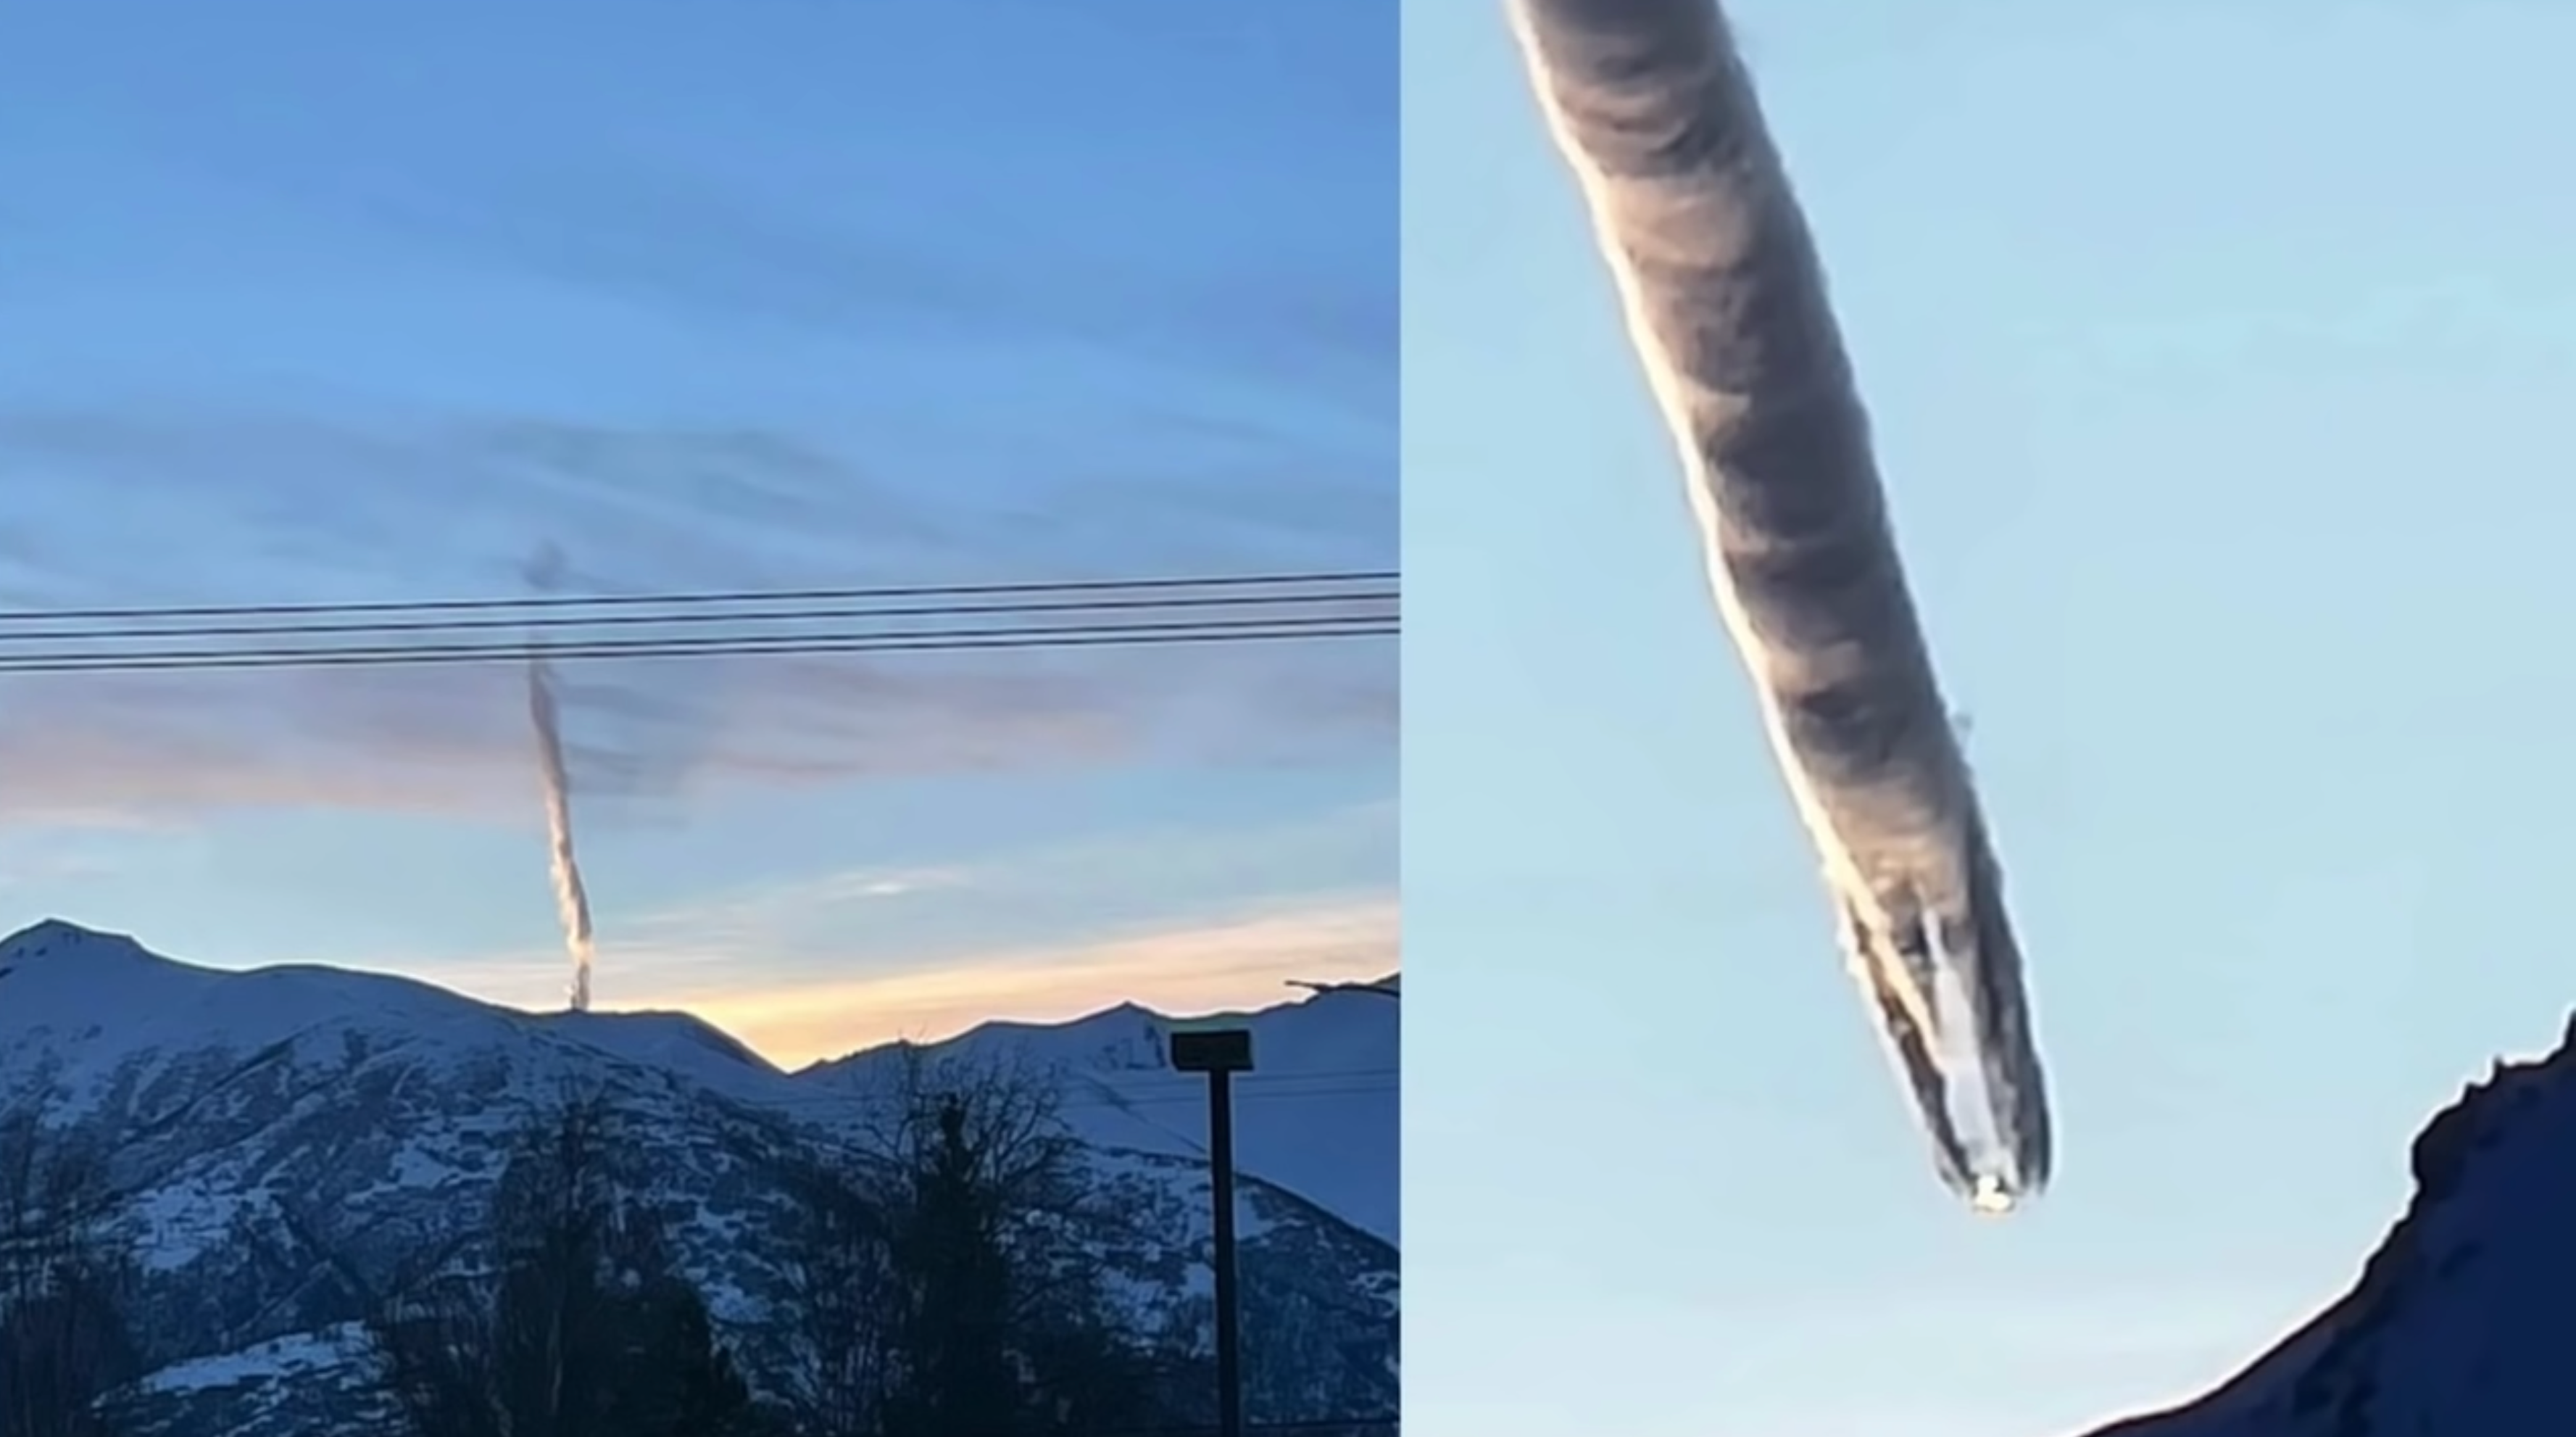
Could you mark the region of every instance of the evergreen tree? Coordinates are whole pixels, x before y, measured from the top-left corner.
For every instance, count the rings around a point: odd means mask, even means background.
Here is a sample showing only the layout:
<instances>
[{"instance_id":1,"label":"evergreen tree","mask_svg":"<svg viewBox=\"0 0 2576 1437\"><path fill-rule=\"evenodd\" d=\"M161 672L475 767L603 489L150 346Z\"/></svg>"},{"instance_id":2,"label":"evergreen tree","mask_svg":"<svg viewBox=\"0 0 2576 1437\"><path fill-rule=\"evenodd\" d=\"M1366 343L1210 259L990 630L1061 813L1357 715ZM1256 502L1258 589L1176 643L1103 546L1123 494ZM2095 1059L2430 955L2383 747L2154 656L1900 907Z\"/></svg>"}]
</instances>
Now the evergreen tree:
<instances>
[{"instance_id":1,"label":"evergreen tree","mask_svg":"<svg viewBox=\"0 0 2576 1437\"><path fill-rule=\"evenodd\" d=\"M895 1337L905 1358L905 1378L888 1413L886 1437L1012 1437L1025 1397L1012 1355L1012 1274L1002 1226L1005 1214L968 1132L969 1115L964 1097L951 1092L935 1098L932 1129L923 1146L907 1209L894 1224L894 1266L907 1277Z\"/></svg>"}]
</instances>

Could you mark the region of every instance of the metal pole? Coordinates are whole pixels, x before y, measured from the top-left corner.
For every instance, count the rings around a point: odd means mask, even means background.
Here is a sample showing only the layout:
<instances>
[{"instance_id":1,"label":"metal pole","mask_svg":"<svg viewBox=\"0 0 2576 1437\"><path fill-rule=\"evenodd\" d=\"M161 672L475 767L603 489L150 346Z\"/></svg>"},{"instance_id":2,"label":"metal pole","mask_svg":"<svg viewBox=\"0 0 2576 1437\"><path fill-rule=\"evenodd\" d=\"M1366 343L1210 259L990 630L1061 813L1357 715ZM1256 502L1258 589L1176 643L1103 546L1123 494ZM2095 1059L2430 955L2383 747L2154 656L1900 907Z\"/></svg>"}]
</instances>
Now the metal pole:
<instances>
[{"instance_id":1,"label":"metal pole","mask_svg":"<svg viewBox=\"0 0 2576 1437\"><path fill-rule=\"evenodd\" d=\"M1221 1067L1209 1071L1209 1151L1213 1208L1213 1264L1219 1437L1242 1437L1243 1426L1238 1297L1237 1291L1235 1183L1230 1072Z\"/></svg>"}]
</instances>

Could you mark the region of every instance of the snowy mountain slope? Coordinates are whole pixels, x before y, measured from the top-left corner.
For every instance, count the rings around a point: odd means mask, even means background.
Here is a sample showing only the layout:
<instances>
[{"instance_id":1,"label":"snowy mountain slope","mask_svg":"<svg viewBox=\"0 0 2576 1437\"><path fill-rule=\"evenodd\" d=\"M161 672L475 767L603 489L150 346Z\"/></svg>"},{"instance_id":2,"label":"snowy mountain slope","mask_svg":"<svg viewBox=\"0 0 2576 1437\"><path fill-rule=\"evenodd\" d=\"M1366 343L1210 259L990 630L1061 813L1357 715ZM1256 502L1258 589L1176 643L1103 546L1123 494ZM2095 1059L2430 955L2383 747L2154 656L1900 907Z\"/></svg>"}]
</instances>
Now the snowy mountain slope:
<instances>
[{"instance_id":1,"label":"snowy mountain slope","mask_svg":"<svg viewBox=\"0 0 2576 1437\"><path fill-rule=\"evenodd\" d=\"M340 1033L382 1034L412 1047L461 1053L495 1045L563 1054L580 1047L634 1066L654 1066L643 1055L680 1046L668 1032L675 1024L695 1024L712 1044L740 1048L696 1019L664 1014L637 1015L632 1034L606 1035L620 1025L615 1017L525 1014L486 1005L438 987L397 977L302 965L233 972L182 965L149 952L130 939L50 919L0 942L0 1033L17 1039L0 1052L0 1080L26 1080L38 1064L75 1116L111 1096L111 1083L144 1085L212 1049L249 1055L316 1044ZM744 1052L741 1058L767 1072L775 1092L785 1094L785 1076Z\"/></svg>"},{"instance_id":2,"label":"snowy mountain slope","mask_svg":"<svg viewBox=\"0 0 2576 1437\"><path fill-rule=\"evenodd\" d=\"M2576 1019L2556 1054L2533 1062L2502 1064L2424 1129L2413 1145L2414 1198L2351 1292L2220 1389L2187 1407L2102 1428L2093 1437L2562 1437L2576 1433L2576 1159Z\"/></svg>"},{"instance_id":3,"label":"snowy mountain slope","mask_svg":"<svg viewBox=\"0 0 2576 1437\"><path fill-rule=\"evenodd\" d=\"M1238 1017L1253 1031L1256 1069L1235 1080L1237 1168L1315 1203L1391 1243L1398 1240L1399 1105L1397 1094L1400 1004L1382 996L1329 991ZM929 1055L1014 1053L1064 1073L1066 1119L1087 1141L1105 1147L1203 1159L1206 1130L1206 1079L1165 1068L1160 1051L1164 1016L1130 1004L1057 1027L993 1022L925 1050ZM821 1093L862 1093L885 1079L900 1050L888 1046L801 1069L795 1080Z\"/></svg>"},{"instance_id":4,"label":"snowy mountain slope","mask_svg":"<svg viewBox=\"0 0 2576 1437\"><path fill-rule=\"evenodd\" d=\"M348 1327L408 1259L455 1242L489 1197L511 1133L573 1091L602 1098L652 1141L650 1199L678 1216L677 1251L758 1373L772 1353L763 1320L786 1289L764 1235L782 1220L779 1177L797 1131L830 1132L859 1121L864 1071L884 1054L790 1077L695 1018L674 1014L525 1015L421 983L315 967L226 972L173 963L125 939L51 921L0 942L0 1112L34 1099L105 1146L121 1229L148 1283L141 1335L156 1371L128 1398L153 1426L171 1432L361 1430L374 1421ZM1300 1167L1296 1192L1243 1163L1245 1286L1300 1325L1255 1372L1255 1403L1283 1420L1392 1407L1395 1381L1396 1253L1315 1195L1347 1192L1364 1214L1392 1213L1394 1164L1394 1088L1307 1076L1317 1099L1245 1103L1239 1122L1247 1160L1269 1146ZM1095 1174L1142 1223L1101 1254L1143 1334L1193 1340L1206 1327L1207 1176L1191 1142L1204 1108L1173 1101L1175 1075L1137 1071L1106 1077L1122 1109L1086 1070L1112 1033L1142 1035L1151 1015L1125 1008L1056 1029L991 1027L960 1041L960 1049L1021 1047L1024 1071L1067 1062L1066 1114L1090 1144ZM1353 1012L1358 1047L1393 1055L1391 1016ZM1298 1019L1325 1036L1279 1040L1280 1057L1332 1047L1329 1020ZM1305 1136L1339 1122L1341 1169ZM1284 1144L1267 1131L1276 1113L1295 1130ZM1247 1346L1259 1327L1247 1302Z\"/></svg>"}]
</instances>

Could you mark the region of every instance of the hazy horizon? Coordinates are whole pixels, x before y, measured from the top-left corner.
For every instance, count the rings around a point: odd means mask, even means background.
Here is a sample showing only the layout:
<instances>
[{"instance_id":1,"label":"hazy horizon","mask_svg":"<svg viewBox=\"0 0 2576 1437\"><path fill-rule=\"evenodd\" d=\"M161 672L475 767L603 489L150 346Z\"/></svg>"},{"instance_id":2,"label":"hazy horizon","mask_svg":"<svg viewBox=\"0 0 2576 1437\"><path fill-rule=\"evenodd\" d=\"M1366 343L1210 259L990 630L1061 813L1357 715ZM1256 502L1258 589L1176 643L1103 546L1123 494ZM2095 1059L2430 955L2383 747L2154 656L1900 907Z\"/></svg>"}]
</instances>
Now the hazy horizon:
<instances>
[{"instance_id":1,"label":"hazy horizon","mask_svg":"<svg viewBox=\"0 0 2576 1437\"><path fill-rule=\"evenodd\" d=\"M1167 970L1147 966L1144 987L1120 991L1106 974L1097 990L1072 986L1040 993L996 985L1002 1006L978 1007L980 989L956 984L954 970L930 975L917 987L895 978L874 986L895 996L875 999L902 1023L879 1030L862 1025L850 1031L865 1033L853 1046L808 1049L763 1042L759 1009L746 1022L720 998L699 1001L631 999L596 1005L589 1011L601 1015L675 1014L691 1017L744 1044L785 1073L901 1043L940 1044L992 1023L1066 1027L1133 1005L1174 1020L1266 1012L1318 997L1298 983L1387 983L1400 979L1400 965L1373 969L1343 961L1300 962L1291 959L1266 990L1247 972L1218 972L1199 984L1157 982ZM150 937L71 915L51 914L6 926L0 938L13 937L48 922L66 923L93 933L129 938L153 955L181 966L229 973L315 967L401 979L530 1017L568 1013L559 991L548 1001L514 1000L472 987L470 976L450 970L435 976L393 965L329 961L205 963ZM525 988L532 958L496 966L496 975ZM811 1026L812 1019L798 1019L794 1033ZM868 1002L868 984L852 1004ZM922 986L934 991L905 1001Z\"/></svg>"}]
</instances>

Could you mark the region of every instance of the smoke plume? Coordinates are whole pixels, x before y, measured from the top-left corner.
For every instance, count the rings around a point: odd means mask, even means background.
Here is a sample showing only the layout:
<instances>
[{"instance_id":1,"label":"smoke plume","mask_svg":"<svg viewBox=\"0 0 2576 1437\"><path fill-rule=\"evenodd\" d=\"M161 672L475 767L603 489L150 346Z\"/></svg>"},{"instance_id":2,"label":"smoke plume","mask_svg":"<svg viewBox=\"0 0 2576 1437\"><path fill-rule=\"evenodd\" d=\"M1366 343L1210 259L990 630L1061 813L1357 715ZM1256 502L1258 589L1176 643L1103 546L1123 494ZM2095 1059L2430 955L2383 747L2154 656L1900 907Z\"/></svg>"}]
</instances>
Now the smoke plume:
<instances>
[{"instance_id":1,"label":"smoke plume","mask_svg":"<svg viewBox=\"0 0 2576 1437\"><path fill-rule=\"evenodd\" d=\"M1863 411L1811 238L1724 17L1710 0L1513 0L1514 27L1557 147L1578 180L1623 303L1632 342L1680 452L1718 606L1754 682L1775 756L1819 855L1845 953L1924 1121L1942 1177L1984 1211L2004 1211L2048 1182L2052 1130L1999 869L1896 551Z\"/></svg>"},{"instance_id":2,"label":"smoke plume","mask_svg":"<svg viewBox=\"0 0 2576 1437\"><path fill-rule=\"evenodd\" d=\"M538 747L550 851L550 871L566 945L575 967L568 998L574 1012L589 1011L594 951L592 917L574 843L569 777L560 730L560 715L550 670L540 644L532 642L528 671L530 712ZM542 591L554 588L561 558L549 548L532 560L526 573L530 584Z\"/></svg>"}]
</instances>

